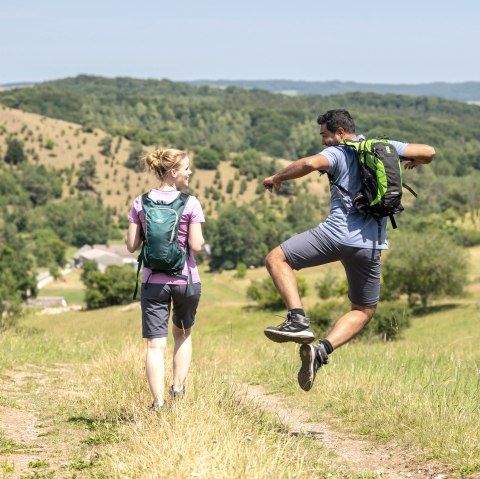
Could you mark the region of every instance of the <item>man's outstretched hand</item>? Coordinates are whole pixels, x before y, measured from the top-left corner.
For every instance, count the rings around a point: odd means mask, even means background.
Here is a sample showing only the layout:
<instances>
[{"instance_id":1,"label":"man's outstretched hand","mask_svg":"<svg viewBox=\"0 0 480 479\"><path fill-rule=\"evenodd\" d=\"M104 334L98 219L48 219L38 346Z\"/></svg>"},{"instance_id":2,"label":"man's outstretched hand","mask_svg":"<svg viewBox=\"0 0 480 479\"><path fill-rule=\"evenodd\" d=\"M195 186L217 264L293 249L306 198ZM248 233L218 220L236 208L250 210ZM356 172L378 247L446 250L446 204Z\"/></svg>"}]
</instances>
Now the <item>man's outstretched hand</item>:
<instances>
[{"instance_id":1,"label":"man's outstretched hand","mask_svg":"<svg viewBox=\"0 0 480 479\"><path fill-rule=\"evenodd\" d=\"M423 163L421 160L414 159L411 159L403 161L404 168L407 169L412 169Z\"/></svg>"},{"instance_id":2,"label":"man's outstretched hand","mask_svg":"<svg viewBox=\"0 0 480 479\"><path fill-rule=\"evenodd\" d=\"M275 176L272 176L265 178L263 182L263 185L268 191L277 193L280 189L281 185L281 183Z\"/></svg>"}]
</instances>

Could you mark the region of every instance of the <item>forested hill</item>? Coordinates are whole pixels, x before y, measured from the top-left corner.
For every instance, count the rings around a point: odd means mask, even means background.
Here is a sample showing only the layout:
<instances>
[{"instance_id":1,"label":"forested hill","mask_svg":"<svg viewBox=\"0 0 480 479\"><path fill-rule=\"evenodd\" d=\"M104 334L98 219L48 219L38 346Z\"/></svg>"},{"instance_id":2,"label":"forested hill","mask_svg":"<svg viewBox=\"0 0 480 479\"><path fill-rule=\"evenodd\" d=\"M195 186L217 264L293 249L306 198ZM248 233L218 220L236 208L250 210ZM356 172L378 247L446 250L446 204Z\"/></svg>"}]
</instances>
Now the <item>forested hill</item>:
<instances>
[{"instance_id":1,"label":"forested hill","mask_svg":"<svg viewBox=\"0 0 480 479\"><path fill-rule=\"evenodd\" d=\"M193 149L209 146L223 155L251 148L272 156L291 159L316 152L321 148L315 120L319 113L332 108L348 108L354 116L359 131L369 136L385 136L409 142L425 142L437 147L436 170L461 176L474 169L480 169L480 111L478 106L431 97L412 97L390 94L354 93L326 96L300 96L294 97L232 87L221 89L204 86L197 87L165 80L141 80L129 78L106 79L106 77L82 76L44 83L34 87L16 89L0 92L0 104L82 124L85 130L98 127L114 135L118 135L150 145L159 144Z\"/></svg>"},{"instance_id":2,"label":"forested hill","mask_svg":"<svg viewBox=\"0 0 480 479\"><path fill-rule=\"evenodd\" d=\"M199 198L206 214L205 239L212 246L209 264L212 271L236 268L240 265L262 266L267 252L289 237L319 223L329 212L328 180L318 175L310 175L301 182L287 182L278 195L266 194L261 181L285 164L285 160L317 152L322 148L316 120L318 114L333 108L348 108L355 117L358 131L369 137L385 135L394 139L432 144L438 152L431 166L406 172L408 183L419 193L418 200L406 194L404 203L409 214L400 218L398 231L408 239L411 232L423 232L429 237L437 231L450 235L455 243L467 246L480 243L480 234L477 230L480 218L480 110L478 106L438 98L360 93L326 96L290 96L233 87L222 89L164 81L79 76L26 88L10 89L0 94L0 169L0 278L0 318L35 289L36 268L49 268L54 275L65 264L67 248L121 239L127 226L126 215L134 197L148 189L150 180L140 172L138 158L153 145L192 149L195 172L190 185L191 192ZM17 275L19 260L23 266L22 275Z\"/></svg>"},{"instance_id":3,"label":"forested hill","mask_svg":"<svg viewBox=\"0 0 480 479\"><path fill-rule=\"evenodd\" d=\"M197 80L189 83L198 86L212 86L222 88L234 86L243 88L264 90L276 93L281 93L293 95L329 95L353 92L369 92L383 94L391 93L412 96L433 96L453 100L472 102L480 102L480 82L469 82L455 83L437 82L418 84L378 84L336 81L324 81L320 82L310 81L275 80Z\"/></svg>"}]
</instances>

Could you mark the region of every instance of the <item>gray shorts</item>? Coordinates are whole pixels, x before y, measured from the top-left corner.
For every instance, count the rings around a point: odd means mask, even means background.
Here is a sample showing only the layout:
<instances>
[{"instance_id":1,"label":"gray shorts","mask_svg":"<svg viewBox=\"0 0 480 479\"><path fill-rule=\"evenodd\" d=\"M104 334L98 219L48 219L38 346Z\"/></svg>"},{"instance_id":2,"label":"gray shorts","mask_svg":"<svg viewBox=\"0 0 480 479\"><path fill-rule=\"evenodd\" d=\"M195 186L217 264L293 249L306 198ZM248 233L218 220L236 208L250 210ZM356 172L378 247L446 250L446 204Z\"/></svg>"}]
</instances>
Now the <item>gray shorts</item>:
<instances>
[{"instance_id":1,"label":"gray shorts","mask_svg":"<svg viewBox=\"0 0 480 479\"><path fill-rule=\"evenodd\" d=\"M149 339L167 337L168 335L168 324L172 303L173 307L172 321L174 325L181 329L188 329L192 327L195 321L195 317L201 294L201 283L195 283L191 286L194 290L194 294L190 294L188 285L175 285L167 284L143 283L141 289L142 329L143 338Z\"/></svg>"},{"instance_id":2,"label":"gray shorts","mask_svg":"<svg viewBox=\"0 0 480 479\"><path fill-rule=\"evenodd\" d=\"M344 267L348 283L348 297L352 303L361 306L373 306L378 303L380 294L380 265L381 249L357 248L343 245L333 240L318 227L295 236L282 243L281 247L289 263L294 270L340 261Z\"/></svg>"}]
</instances>

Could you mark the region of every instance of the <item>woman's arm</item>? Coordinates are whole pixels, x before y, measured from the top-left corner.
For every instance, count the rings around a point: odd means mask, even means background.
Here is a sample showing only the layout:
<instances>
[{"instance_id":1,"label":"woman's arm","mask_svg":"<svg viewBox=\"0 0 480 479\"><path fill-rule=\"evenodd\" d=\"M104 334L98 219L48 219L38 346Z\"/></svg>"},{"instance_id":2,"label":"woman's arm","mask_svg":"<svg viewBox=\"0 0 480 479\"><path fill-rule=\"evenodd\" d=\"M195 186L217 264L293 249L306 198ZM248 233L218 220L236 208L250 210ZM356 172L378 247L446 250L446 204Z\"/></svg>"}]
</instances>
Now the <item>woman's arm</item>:
<instances>
[{"instance_id":1,"label":"woman's arm","mask_svg":"<svg viewBox=\"0 0 480 479\"><path fill-rule=\"evenodd\" d=\"M127 249L130 253L134 253L141 245L141 226L142 225L130 222L127 233L125 237L125 242Z\"/></svg>"},{"instance_id":2,"label":"woman's arm","mask_svg":"<svg viewBox=\"0 0 480 479\"><path fill-rule=\"evenodd\" d=\"M205 242L203 236L201 223L190 223L188 230L188 243L190 250L194 253L200 252Z\"/></svg>"}]
</instances>

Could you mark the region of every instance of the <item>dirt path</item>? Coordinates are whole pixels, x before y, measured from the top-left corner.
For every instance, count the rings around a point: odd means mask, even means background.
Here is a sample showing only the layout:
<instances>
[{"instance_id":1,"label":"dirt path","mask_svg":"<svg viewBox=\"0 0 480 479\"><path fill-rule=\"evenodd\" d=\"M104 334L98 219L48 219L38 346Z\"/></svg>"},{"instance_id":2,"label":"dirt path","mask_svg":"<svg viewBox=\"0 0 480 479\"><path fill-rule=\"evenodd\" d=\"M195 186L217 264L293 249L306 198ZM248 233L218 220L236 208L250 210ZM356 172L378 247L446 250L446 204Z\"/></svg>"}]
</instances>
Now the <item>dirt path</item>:
<instances>
[{"instance_id":1,"label":"dirt path","mask_svg":"<svg viewBox=\"0 0 480 479\"><path fill-rule=\"evenodd\" d=\"M84 435L74 425L70 425L64 414L56 412L56 407L62 409L58 397L67 395L72 389L68 369L60 367L44 368L34 365L25 365L20 369L8 371L0 378L0 477L4 479L57 478L72 477L72 450L82 450L81 441ZM75 477L83 477L75 471Z\"/></svg>"},{"instance_id":2,"label":"dirt path","mask_svg":"<svg viewBox=\"0 0 480 479\"><path fill-rule=\"evenodd\" d=\"M0 478L5 479L46 477L58 478L85 477L82 470L72 471L72 451L78 451L76 464L88 465L85 447L82 451L81 441L85 434L68 422L65 416L56 418L52 411L52 405L59 397L79 394L66 368L41 368L37 366L25 366L20 370L7 372L0 380ZM287 407L283 396L268 394L261 386L244 385L239 386L239 394L248 398L262 410L277 415L292 434L306 436L317 442L319 446L332 452L332 462L341 474L366 474L383 479L445 479L453 477L446 466L436 463L419 462L420 453L394 444L381 444L368 440L361 436L338 431L333 420L322 422L311 422L305 411Z\"/></svg>"},{"instance_id":3,"label":"dirt path","mask_svg":"<svg viewBox=\"0 0 480 479\"><path fill-rule=\"evenodd\" d=\"M382 444L370 441L361 436L337 431L332 420L325 422L310 422L308 414L301 410L292 409L285 406L286 401L282 396L269 394L260 386L253 386L243 384L239 391L250 399L262 409L278 416L284 425L290 430L291 434L308 436L319 443L319 447L327 449L337 457L339 470L344 473L366 473L375 474L378 478L399 479L446 479L452 477L451 473L446 466L436 463L425 463L418 460L421 455L418 451L410 450L395 444Z\"/></svg>"}]
</instances>

